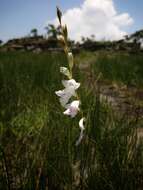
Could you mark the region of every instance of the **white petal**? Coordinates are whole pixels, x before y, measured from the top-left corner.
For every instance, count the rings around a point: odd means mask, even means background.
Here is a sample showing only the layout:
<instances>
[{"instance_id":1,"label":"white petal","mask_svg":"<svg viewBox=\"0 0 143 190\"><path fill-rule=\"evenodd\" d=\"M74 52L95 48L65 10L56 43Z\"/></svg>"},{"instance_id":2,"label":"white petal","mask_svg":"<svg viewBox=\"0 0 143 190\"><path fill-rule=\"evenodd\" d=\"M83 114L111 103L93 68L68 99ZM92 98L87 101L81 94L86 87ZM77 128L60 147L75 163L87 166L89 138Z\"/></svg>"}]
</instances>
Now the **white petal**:
<instances>
[{"instance_id":1,"label":"white petal","mask_svg":"<svg viewBox=\"0 0 143 190\"><path fill-rule=\"evenodd\" d=\"M73 118L77 115L78 111L78 109L72 107L68 108L65 112L62 112L66 115L68 115L72 117Z\"/></svg>"},{"instance_id":2,"label":"white petal","mask_svg":"<svg viewBox=\"0 0 143 190\"><path fill-rule=\"evenodd\" d=\"M69 57L73 56L71 51L70 53L69 51L68 55Z\"/></svg>"},{"instance_id":3,"label":"white petal","mask_svg":"<svg viewBox=\"0 0 143 190\"><path fill-rule=\"evenodd\" d=\"M69 80L62 80L62 83L65 88L69 87L68 82L69 84Z\"/></svg>"},{"instance_id":4,"label":"white petal","mask_svg":"<svg viewBox=\"0 0 143 190\"><path fill-rule=\"evenodd\" d=\"M69 87L71 88L66 88L64 91L64 93L62 97L61 95L60 101L62 106L65 107L69 100L72 96L75 96L75 91L73 87ZM62 102L63 102L63 103L62 104Z\"/></svg>"},{"instance_id":5,"label":"white petal","mask_svg":"<svg viewBox=\"0 0 143 190\"><path fill-rule=\"evenodd\" d=\"M79 108L80 101L78 100L76 100L71 103L71 107L75 107L75 108L79 109L78 106Z\"/></svg>"},{"instance_id":6,"label":"white petal","mask_svg":"<svg viewBox=\"0 0 143 190\"><path fill-rule=\"evenodd\" d=\"M84 117L80 119L79 124L80 129L81 129L79 138L78 139L76 142L76 146L78 146L81 142L83 138L84 134L83 132L85 129L83 122L85 121L85 118Z\"/></svg>"},{"instance_id":7,"label":"white petal","mask_svg":"<svg viewBox=\"0 0 143 190\"><path fill-rule=\"evenodd\" d=\"M60 90L55 92L57 96L61 97L60 98L60 102L63 107L65 107L69 100L72 96L75 96L75 91L74 87L71 86L71 87L63 89L64 90Z\"/></svg>"},{"instance_id":8,"label":"white petal","mask_svg":"<svg viewBox=\"0 0 143 190\"><path fill-rule=\"evenodd\" d=\"M55 94L60 97L67 95L71 96L75 96L75 90L73 86L71 86L71 87L63 89L64 90L55 91Z\"/></svg>"},{"instance_id":9,"label":"white petal","mask_svg":"<svg viewBox=\"0 0 143 190\"><path fill-rule=\"evenodd\" d=\"M72 95L73 94L65 94L64 96L60 97L60 102L63 107L67 108L66 104L67 104Z\"/></svg>"},{"instance_id":10,"label":"white petal","mask_svg":"<svg viewBox=\"0 0 143 190\"><path fill-rule=\"evenodd\" d=\"M55 94L60 97L64 95L65 93L65 91L63 90L58 90L60 91L55 91Z\"/></svg>"},{"instance_id":11,"label":"white petal","mask_svg":"<svg viewBox=\"0 0 143 190\"><path fill-rule=\"evenodd\" d=\"M80 129L82 130L86 129L85 128L83 123L85 120L84 116L81 120L80 118L79 125Z\"/></svg>"},{"instance_id":12,"label":"white petal","mask_svg":"<svg viewBox=\"0 0 143 190\"><path fill-rule=\"evenodd\" d=\"M65 115L70 115L70 109L68 109L62 113Z\"/></svg>"},{"instance_id":13,"label":"white petal","mask_svg":"<svg viewBox=\"0 0 143 190\"><path fill-rule=\"evenodd\" d=\"M69 100L69 98L63 97L65 98L60 98L60 102L63 107L65 107Z\"/></svg>"},{"instance_id":14,"label":"white petal","mask_svg":"<svg viewBox=\"0 0 143 190\"><path fill-rule=\"evenodd\" d=\"M72 118L76 116L79 110L79 106L80 102L78 101L74 101L70 104L68 104L68 109L64 112L62 112L66 115L68 115L72 117Z\"/></svg>"},{"instance_id":15,"label":"white petal","mask_svg":"<svg viewBox=\"0 0 143 190\"><path fill-rule=\"evenodd\" d=\"M75 96L75 90L73 86L66 88L65 89L65 93L71 95L71 96Z\"/></svg>"},{"instance_id":16,"label":"white petal","mask_svg":"<svg viewBox=\"0 0 143 190\"><path fill-rule=\"evenodd\" d=\"M80 84L81 83L77 83L74 79L69 79L71 80L62 80L62 83L65 88L74 87L75 90L79 88Z\"/></svg>"},{"instance_id":17,"label":"white petal","mask_svg":"<svg viewBox=\"0 0 143 190\"><path fill-rule=\"evenodd\" d=\"M76 90L77 89L80 87L80 83L78 83L76 82L74 86Z\"/></svg>"}]
</instances>

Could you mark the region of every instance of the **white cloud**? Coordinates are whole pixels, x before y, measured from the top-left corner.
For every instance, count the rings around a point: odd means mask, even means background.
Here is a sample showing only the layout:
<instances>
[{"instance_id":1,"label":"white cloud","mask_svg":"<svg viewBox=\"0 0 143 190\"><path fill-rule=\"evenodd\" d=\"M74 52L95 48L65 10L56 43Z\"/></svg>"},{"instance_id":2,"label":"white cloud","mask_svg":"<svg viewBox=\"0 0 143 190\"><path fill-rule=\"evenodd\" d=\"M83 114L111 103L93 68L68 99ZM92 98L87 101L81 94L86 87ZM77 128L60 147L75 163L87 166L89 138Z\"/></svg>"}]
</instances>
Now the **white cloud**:
<instances>
[{"instance_id":1,"label":"white cloud","mask_svg":"<svg viewBox=\"0 0 143 190\"><path fill-rule=\"evenodd\" d=\"M96 39L99 40L103 39L110 40L114 40L121 39L126 33L123 29L123 27L130 26L133 22L133 20L128 13L124 13L120 14L117 11L113 2L113 0L84 0L83 4L79 7L70 9L66 11L63 15L63 22L67 24L70 38L76 40L80 40L81 36L88 37L94 34ZM56 19L54 22L57 23Z\"/></svg>"}]
</instances>

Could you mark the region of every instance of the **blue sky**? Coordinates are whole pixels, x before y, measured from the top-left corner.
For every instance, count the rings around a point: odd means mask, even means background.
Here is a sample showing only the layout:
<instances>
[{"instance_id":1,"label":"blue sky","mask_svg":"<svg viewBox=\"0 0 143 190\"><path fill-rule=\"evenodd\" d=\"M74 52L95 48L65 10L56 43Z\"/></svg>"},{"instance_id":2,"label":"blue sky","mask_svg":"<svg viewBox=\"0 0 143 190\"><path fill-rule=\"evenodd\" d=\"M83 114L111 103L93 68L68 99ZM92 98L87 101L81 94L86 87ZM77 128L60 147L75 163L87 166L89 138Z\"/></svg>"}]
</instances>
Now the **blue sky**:
<instances>
[{"instance_id":1,"label":"blue sky","mask_svg":"<svg viewBox=\"0 0 143 190\"><path fill-rule=\"evenodd\" d=\"M128 12L133 19L134 19L134 23L132 27L131 26L129 30L127 31L132 32L133 32L137 30L143 29L143 0L114 0L115 5L118 11L123 12Z\"/></svg>"},{"instance_id":2,"label":"blue sky","mask_svg":"<svg viewBox=\"0 0 143 190\"><path fill-rule=\"evenodd\" d=\"M25 36L29 34L31 29L33 28L37 28L39 29L39 33L44 33L44 24L49 20L53 20L56 16L56 5L59 5L62 9L64 11L71 9L75 7L79 7L83 4L84 0L68 0L70 1L64 0L0 0L0 39L5 40L15 37ZM143 28L143 0L113 0L114 2L115 7L118 13L122 13L126 12L133 18L134 22L135 23L131 26L126 28L125 30L130 33L135 31L135 30ZM73 22L76 22L76 18L75 21Z\"/></svg>"}]
</instances>

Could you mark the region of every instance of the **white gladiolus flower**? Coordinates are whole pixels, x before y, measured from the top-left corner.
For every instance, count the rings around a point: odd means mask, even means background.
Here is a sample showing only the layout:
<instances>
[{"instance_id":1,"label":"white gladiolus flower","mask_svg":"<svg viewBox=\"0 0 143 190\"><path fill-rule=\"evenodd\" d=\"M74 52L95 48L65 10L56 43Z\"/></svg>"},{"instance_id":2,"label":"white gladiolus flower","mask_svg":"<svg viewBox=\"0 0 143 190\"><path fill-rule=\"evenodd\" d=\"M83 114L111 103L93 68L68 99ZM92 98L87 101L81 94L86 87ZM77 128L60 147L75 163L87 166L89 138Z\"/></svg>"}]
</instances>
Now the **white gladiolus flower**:
<instances>
[{"instance_id":1,"label":"white gladiolus flower","mask_svg":"<svg viewBox=\"0 0 143 190\"><path fill-rule=\"evenodd\" d=\"M85 129L83 122L85 121L85 118L81 118L83 119L80 119L79 124L79 126L81 130L79 138L76 143L76 146L78 146L82 140L84 135L84 133L83 133Z\"/></svg>"},{"instance_id":2,"label":"white gladiolus flower","mask_svg":"<svg viewBox=\"0 0 143 190\"><path fill-rule=\"evenodd\" d=\"M75 96L75 91L74 87L70 86L72 87L66 88L64 90L60 90L55 92L57 96L61 97L60 98L60 102L63 107L65 107L69 100L72 96Z\"/></svg>"},{"instance_id":3,"label":"white gladiolus flower","mask_svg":"<svg viewBox=\"0 0 143 190\"><path fill-rule=\"evenodd\" d=\"M64 89L64 93L66 94L62 94L64 95L60 97L60 102L63 107L67 108L66 104L68 103L69 99L73 96L75 96L75 89L74 91L73 87L69 88Z\"/></svg>"},{"instance_id":4,"label":"white gladiolus flower","mask_svg":"<svg viewBox=\"0 0 143 190\"><path fill-rule=\"evenodd\" d=\"M79 110L79 107L80 101L76 100L77 101L73 101L71 104L67 105L67 110L64 112L62 112L66 115L68 115L72 117L73 118L76 116Z\"/></svg>"},{"instance_id":5,"label":"white gladiolus flower","mask_svg":"<svg viewBox=\"0 0 143 190\"><path fill-rule=\"evenodd\" d=\"M74 96L75 96L76 92L75 94L75 90L79 88L80 84L81 83L77 83L74 79L69 79L71 80L63 80L62 83L65 88L66 89L60 90L55 92L57 96L61 97L60 98L60 102L63 107L66 107L66 105L71 97ZM66 68L63 69L62 67L62 70L66 70Z\"/></svg>"},{"instance_id":6,"label":"white gladiolus flower","mask_svg":"<svg viewBox=\"0 0 143 190\"><path fill-rule=\"evenodd\" d=\"M80 87L80 83L78 83L73 79L69 79L71 80L62 80L62 83L65 88L74 87L75 90L79 88Z\"/></svg>"}]
</instances>

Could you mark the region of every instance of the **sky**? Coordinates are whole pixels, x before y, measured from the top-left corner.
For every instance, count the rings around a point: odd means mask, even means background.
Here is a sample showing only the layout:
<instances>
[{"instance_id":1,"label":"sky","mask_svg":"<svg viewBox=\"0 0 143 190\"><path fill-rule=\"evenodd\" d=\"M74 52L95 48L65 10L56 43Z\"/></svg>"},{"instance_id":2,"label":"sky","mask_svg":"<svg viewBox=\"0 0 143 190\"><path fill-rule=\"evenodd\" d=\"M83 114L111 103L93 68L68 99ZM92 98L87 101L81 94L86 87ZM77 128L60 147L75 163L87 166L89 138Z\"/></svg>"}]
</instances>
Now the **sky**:
<instances>
[{"instance_id":1,"label":"sky","mask_svg":"<svg viewBox=\"0 0 143 190\"><path fill-rule=\"evenodd\" d=\"M41 35L47 32L43 28L49 23L57 24L56 17L56 7L57 5L62 9L63 13L63 21L68 25L70 38L76 40L80 40L81 36L87 37L94 34L96 39L100 40L103 39L112 40L121 38L128 33L131 33L143 28L143 0L80 0L0 0L0 38L4 41L13 38L26 36L30 34L30 30L36 27Z\"/></svg>"}]
</instances>

